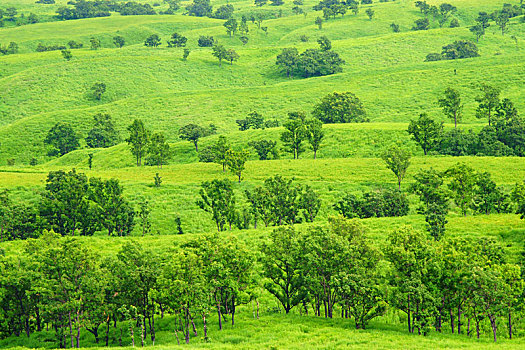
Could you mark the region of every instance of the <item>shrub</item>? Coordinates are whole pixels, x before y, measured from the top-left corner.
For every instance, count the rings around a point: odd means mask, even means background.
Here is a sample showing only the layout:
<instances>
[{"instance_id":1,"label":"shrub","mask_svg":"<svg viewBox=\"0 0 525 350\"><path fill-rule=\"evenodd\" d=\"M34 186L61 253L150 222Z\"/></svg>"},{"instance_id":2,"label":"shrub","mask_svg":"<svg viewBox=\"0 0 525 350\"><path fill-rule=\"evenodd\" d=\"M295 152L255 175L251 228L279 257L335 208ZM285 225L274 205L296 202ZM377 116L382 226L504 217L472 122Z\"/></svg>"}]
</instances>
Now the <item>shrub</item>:
<instances>
[{"instance_id":1,"label":"shrub","mask_svg":"<svg viewBox=\"0 0 525 350\"><path fill-rule=\"evenodd\" d=\"M214 36L200 36L198 40L198 46L201 47L211 47L214 45L215 41L213 37Z\"/></svg>"}]
</instances>

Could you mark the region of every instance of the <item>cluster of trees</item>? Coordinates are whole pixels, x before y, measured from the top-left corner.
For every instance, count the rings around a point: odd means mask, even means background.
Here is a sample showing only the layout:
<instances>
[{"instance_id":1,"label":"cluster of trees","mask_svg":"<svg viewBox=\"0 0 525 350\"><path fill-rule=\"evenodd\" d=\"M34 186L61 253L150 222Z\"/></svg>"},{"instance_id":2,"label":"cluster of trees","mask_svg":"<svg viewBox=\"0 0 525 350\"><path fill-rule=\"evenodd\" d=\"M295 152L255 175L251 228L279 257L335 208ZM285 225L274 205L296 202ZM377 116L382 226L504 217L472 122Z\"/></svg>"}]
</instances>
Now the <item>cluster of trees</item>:
<instances>
[{"instance_id":1,"label":"cluster of trees","mask_svg":"<svg viewBox=\"0 0 525 350\"><path fill-rule=\"evenodd\" d=\"M439 5L430 5L425 1L416 1L415 5L425 17L424 19L420 19L416 21L414 26L412 30L428 30L430 25L428 17L431 16L437 21L440 27L443 27L447 22L457 11L456 7L448 3L443 3ZM452 28L459 27L459 21L454 17L450 22L449 26Z\"/></svg>"},{"instance_id":2,"label":"cluster of trees","mask_svg":"<svg viewBox=\"0 0 525 350\"><path fill-rule=\"evenodd\" d=\"M137 2L129 1L123 2L95 0L91 1L83 0L78 0L67 3L73 5L73 8L65 6L60 7L56 11L58 20L68 20L99 17L106 17L111 15L111 12L117 12L121 15L153 15L157 14L150 4L142 4ZM171 8L171 2L170 4L170 10Z\"/></svg>"},{"instance_id":3,"label":"cluster of trees","mask_svg":"<svg viewBox=\"0 0 525 350\"><path fill-rule=\"evenodd\" d=\"M352 11L354 15L357 15L359 11L359 2L352 0L345 1L335 0L321 0L319 3L311 8L315 11L323 11L323 16L327 21L333 16L334 20L339 13L343 18L348 10Z\"/></svg>"},{"instance_id":4,"label":"cluster of trees","mask_svg":"<svg viewBox=\"0 0 525 350\"><path fill-rule=\"evenodd\" d=\"M409 209L409 204L407 196L397 189L381 189L362 193L362 198L350 193L346 194L341 200L334 204L334 209L346 218L359 218L382 217L395 217L408 215Z\"/></svg>"},{"instance_id":5,"label":"cluster of trees","mask_svg":"<svg viewBox=\"0 0 525 350\"><path fill-rule=\"evenodd\" d=\"M273 295L287 314L296 307L301 314L352 319L358 329L366 328L370 321L390 310L403 316L409 332L427 335L432 329L479 337L488 327L494 340L504 331L511 339L523 308L524 300L523 261L513 265L504 249L496 239L449 238L437 241L407 225L389 233L383 249L374 244L359 221L339 218L330 218L327 226L311 227L305 232L296 231L293 227L279 227L253 253L235 239L213 235L203 236L160 254L133 241L123 244L116 256L101 258L87 243L71 238L61 239L53 233L47 233L40 239L30 241L22 254L15 257L0 256L0 333L2 337L29 335L48 329L55 334L56 347L80 347L81 332L92 333L95 342L123 346L123 341L135 344L135 338L155 344L157 320L169 314L172 318L174 340L180 343L179 333L187 344L192 337L203 337L207 342L210 315L215 313L219 331L227 320L234 326L238 306L256 301L257 310L254 316L259 317L259 296L265 290Z\"/></svg>"},{"instance_id":6,"label":"cluster of trees","mask_svg":"<svg viewBox=\"0 0 525 350\"><path fill-rule=\"evenodd\" d=\"M3 191L0 195L0 241L34 238L40 236L44 230L51 230L64 236L73 236L77 233L84 236L89 236L99 231L105 231L110 236L126 236L130 234L134 226L135 211L123 195L123 188L117 179L103 180L95 177L87 179L87 176L74 170L68 172L60 171L51 171L47 176L45 189L40 193L40 197L36 204L20 204L13 200L7 191Z\"/></svg>"},{"instance_id":7,"label":"cluster of trees","mask_svg":"<svg viewBox=\"0 0 525 350\"><path fill-rule=\"evenodd\" d=\"M321 205L321 201L318 194L308 185L304 186L294 183L293 179L286 180L277 175L265 180L263 186L258 186L251 190L246 190L245 195L247 203L241 210L237 209L235 195L232 184L228 179L203 182L200 192L200 199L196 202L200 208L211 214L219 232L225 230L227 224L231 231L233 224L240 229L248 229L252 223L256 229L260 219L266 227L270 225L274 226L289 225L302 222L313 222L319 211Z\"/></svg>"},{"instance_id":8,"label":"cluster of trees","mask_svg":"<svg viewBox=\"0 0 525 350\"><path fill-rule=\"evenodd\" d=\"M511 18L522 15L523 13L523 3L521 8L516 5L504 4L502 9L489 14L485 12L479 12L478 16L476 19L476 25L472 26L470 30L476 37L477 41L484 36L487 28L491 26L490 22L494 21L496 26L497 26L503 35L507 32L510 19Z\"/></svg>"},{"instance_id":9,"label":"cluster of trees","mask_svg":"<svg viewBox=\"0 0 525 350\"><path fill-rule=\"evenodd\" d=\"M143 121L139 119L135 119L127 128L129 135L126 141L130 147L130 151L135 158L137 166L141 166L144 158L146 165L155 165L161 168L172 156L172 152L164 134L165 133L159 132L153 133L145 127Z\"/></svg>"},{"instance_id":10,"label":"cluster of trees","mask_svg":"<svg viewBox=\"0 0 525 350\"><path fill-rule=\"evenodd\" d=\"M265 119L261 114L256 111L251 111L245 119L240 119L236 120L240 131L244 131L251 128L256 129L262 129L275 127L279 127L279 121L275 119Z\"/></svg>"},{"instance_id":11,"label":"cluster of trees","mask_svg":"<svg viewBox=\"0 0 525 350\"><path fill-rule=\"evenodd\" d=\"M81 137L72 127L69 123L62 122L58 122L47 133L44 143L51 147L48 153L51 156L61 156L79 148ZM110 147L117 144L120 140L118 132L116 131L114 123L110 115L99 113L93 117L93 126L85 139L87 146L93 148L103 148Z\"/></svg>"},{"instance_id":12,"label":"cluster of trees","mask_svg":"<svg viewBox=\"0 0 525 350\"><path fill-rule=\"evenodd\" d=\"M366 112L360 99L354 94L350 92L344 92L342 93L334 92L323 97L319 103L315 105L313 110L312 115L324 123L340 123L363 122L368 122L369 120L366 115Z\"/></svg>"},{"instance_id":13,"label":"cluster of trees","mask_svg":"<svg viewBox=\"0 0 525 350\"><path fill-rule=\"evenodd\" d=\"M17 18L18 12L17 8L13 7L8 7L4 9L0 8L0 28L6 26L7 23L16 26L20 26L22 25L38 23L40 19L36 15L32 13L27 14L21 13Z\"/></svg>"},{"instance_id":14,"label":"cluster of trees","mask_svg":"<svg viewBox=\"0 0 525 350\"><path fill-rule=\"evenodd\" d=\"M299 75L306 78L314 76L322 76L334 74L342 71L342 66L345 62L337 53L331 50L331 42L326 36L322 36L318 40L320 47L319 49L308 49L299 54L297 48L284 48L281 53L277 56L276 64L282 72L286 73L287 77L291 77L294 75Z\"/></svg>"},{"instance_id":15,"label":"cluster of trees","mask_svg":"<svg viewBox=\"0 0 525 350\"><path fill-rule=\"evenodd\" d=\"M443 60L462 59L475 57L479 57L478 49L476 44L470 41L466 40L458 40L450 44L443 46L441 53L431 53L426 56L425 61L429 62Z\"/></svg>"},{"instance_id":16,"label":"cluster of trees","mask_svg":"<svg viewBox=\"0 0 525 350\"><path fill-rule=\"evenodd\" d=\"M18 53L19 47L17 43L15 42L11 42L6 46L0 44L0 54L5 55L14 54Z\"/></svg>"},{"instance_id":17,"label":"cluster of trees","mask_svg":"<svg viewBox=\"0 0 525 350\"><path fill-rule=\"evenodd\" d=\"M438 122L423 113L417 120L412 120L409 125L408 131L416 142L421 146L425 154L432 151L442 154L458 156L465 155L510 156L525 156L525 122L519 114L512 101L507 98L500 99L501 90L491 85L480 84L480 93L476 98L478 105L475 113L478 118L487 119L488 125L477 133L470 131L466 132L457 128L457 124L461 122L463 115L463 106L459 92L452 88L447 88L438 102L443 109L443 114L455 122L455 129L448 131L444 131L443 123Z\"/></svg>"}]
</instances>

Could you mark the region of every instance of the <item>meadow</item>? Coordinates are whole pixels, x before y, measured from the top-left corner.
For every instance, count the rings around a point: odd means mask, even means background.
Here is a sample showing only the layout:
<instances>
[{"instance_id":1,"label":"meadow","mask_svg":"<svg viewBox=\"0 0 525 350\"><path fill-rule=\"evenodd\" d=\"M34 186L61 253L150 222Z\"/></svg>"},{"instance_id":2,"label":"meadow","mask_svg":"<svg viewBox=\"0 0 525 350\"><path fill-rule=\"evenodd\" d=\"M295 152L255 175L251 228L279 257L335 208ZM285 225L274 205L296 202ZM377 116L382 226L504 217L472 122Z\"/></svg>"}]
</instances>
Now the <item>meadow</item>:
<instances>
[{"instance_id":1,"label":"meadow","mask_svg":"<svg viewBox=\"0 0 525 350\"><path fill-rule=\"evenodd\" d=\"M224 20L184 15L185 0L175 15L123 16L114 13L109 17L59 21L52 16L67 0L57 0L55 5L36 4L34 0L1 0L0 8L15 6L20 13L40 15L41 23L0 27L0 44L18 43L19 53L0 57L0 189L9 189L16 202L36 203L50 171L75 169L89 177L117 178L124 187L124 196L134 205L146 199L151 205L152 234L141 238L138 226L130 237L109 237L104 233L78 238L103 256L112 256L130 239L161 253L216 229L213 220L195 204L202 182L227 178L232 180L238 205L247 206L244 192L261 184L268 178L277 174L313 188L323 201L314 224L297 224L299 229L326 224L328 218L337 214L333 206L345 194L396 186L396 179L380 157L386 147L400 141L413 156L401 189L406 192L420 168L442 171L461 161L479 172L487 171L506 192L525 180L525 161L520 157L456 157L424 154L407 132L408 123L424 112L443 123L447 131L454 127L436 102L447 86L460 91L464 105L461 129L480 131L487 121L475 118L480 82L500 87L502 97L511 99L523 117L525 110L525 23L522 16L511 19L505 36L493 24L477 43L481 57L425 63L425 56L456 40L476 40L470 29L480 11L493 12L505 3L520 4L515 0L449 0L458 10L454 15L461 25L456 28L441 27L433 20L428 31L411 31L414 21L423 17L412 1L399 0L362 5L357 16L350 12L324 22L321 31L313 21L323 12L311 10L318 1L304 0L305 14L294 14L292 0L285 0L284 6L256 6L248 0L212 0L213 8L232 3L236 16L266 13L267 34L249 20L248 44L243 45L238 34L229 38L223 25ZM197 336L188 347L222 349L370 348L374 349L467 348L524 348L523 327L516 327L517 340L501 338L493 345L487 326L480 340L462 335L433 332L425 337L407 333L404 327L406 316L393 310L373 320L367 330L357 330L351 321L338 318L329 319L300 315L298 309L287 315L277 312L278 302L266 292L262 292L260 318L255 319L253 302L240 308L237 325L218 332L214 315L210 323L210 343ZM298 159L282 151L279 159L260 161L247 142L266 139L280 143L283 126L257 130L239 131L235 121L254 111L283 123L290 112L303 111L308 115L323 96L334 91L355 93L363 103L370 123L324 125L325 137L316 158L309 149ZM464 215L453 205L448 216L447 235L454 237L494 237L503 242L512 262L520 261L525 242L525 221L515 214ZM58 122L69 122L78 134L86 137L96 113L106 113L112 116L121 139L119 144L108 148L89 149L82 139L80 148L61 157L50 157L43 141L50 128ZM332 47L346 62L341 73L314 78L287 78L274 63L282 48L295 47L300 51L318 47L317 40L323 34L332 41ZM224 134L234 149L249 148L251 152L240 182L216 163L201 163L192 143L179 139L178 128L189 123L217 126L217 134L201 138L199 149L214 144ZM128 125L138 117L152 131L165 133L173 155L167 165L137 167L125 139ZM425 231L425 216L416 212L418 198L411 193L409 215L401 217L361 219L372 240L382 247L389 232L408 224ZM208 47L196 46L200 35L211 35L228 48L233 48L241 55L238 61L220 66ZM52 331L33 334L29 339L14 336L0 340L0 348L52 348ZM249 250L256 251L274 228L261 226L256 229L226 231L220 235L237 237ZM159 320L156 347L164 350L176 346L171 315ZM35 52L37 45L64 45L72 39L84 44L84 48L71 50L73 58L67 62L59 51ZM166 42L174 31L188 37L189 58L182 60L183 48L167 48ZM0 242L0 250L8 257L20 256L26 243L20 241ZM92 98L90 87L98 81L108 86L100 101ZM144 47L144 40L153 33L159 35L163 42L159 48ZM153 5L156 10L167 10L168 4L159 1L140 0ZM82 332L82 346L95 347L90 334ZM125 47L116 48L112 40L118 34L126 39ZM88 48L92 36L102 41L98 51ZM181 219L184 235L175 235L175 218ZM155 188L153 179L157 173L162 179L162 185ZM364 13L368 7L376 11L372 21ZM401 32L393 34L390 23L399 23ZM116 328L111 335L114 346L118 337ZM93 156L93 168L87 167L90 152ZM439 4L443 1L429 0L428 4ZM126 335L123 346L131 345ZM28 165L35 158L37 165Z\"/></svg>"}]
</instances>

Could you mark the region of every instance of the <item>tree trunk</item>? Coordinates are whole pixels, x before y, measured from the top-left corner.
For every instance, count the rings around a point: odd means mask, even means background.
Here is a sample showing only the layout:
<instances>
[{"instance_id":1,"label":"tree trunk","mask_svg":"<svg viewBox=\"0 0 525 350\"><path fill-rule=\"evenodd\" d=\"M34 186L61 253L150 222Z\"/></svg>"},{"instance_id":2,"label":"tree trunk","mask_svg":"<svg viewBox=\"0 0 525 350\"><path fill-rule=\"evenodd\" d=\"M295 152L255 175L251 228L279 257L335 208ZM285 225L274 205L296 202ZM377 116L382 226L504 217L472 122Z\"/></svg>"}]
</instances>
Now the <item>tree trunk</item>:
<instances>
[{"instance_id":1,"label":"tree trunk","mask_svg":"<svg viewBox=\"0 0 525 350\"><path fill-rule=\"evenodd\" d=\"M71 348L75 347L74 346L74 336L72 330L72 325L71 312L68 313L69 322L70 338L71 344Z\"/></svg>"},{"instance_id":2,"label":"tree trunk","mask_svg":"<svg viewBox=\"0 0 525 350\"><path fill-rule=\"evenodd\" d=\"M208 341L207 330L206 316L205 315L201 316L203 317L203 327L204 337L204 341L206 342Z\"/></svg>"},{"instance_id":3,"label":"tree trunk","mask_svg":"<svg viewBox=\"0 0 525 350\"><path fill-rule=\"evenodd\" d=\"M235 309L235 297L232 297L232 328L234 325L234 321L236 307Z\"/></svg>"},{"instance_id":4,"label":"tree trunk","mask_svg":"<svg viewBox=\"0 0 525 350\"><path fill-rule=\"evenodd\" d=\"M508 318L508 327L509 335L509 339L512 339L512 327L511 316L511 312L509 309Z\"/></svg>"},{"instance_id":5,"label":"tree trunk","mask_svg":"<svg viewBox=\"0 0 525 350\"><path fill-rule=\"evenodd\" d=\"M494 315L490 316L489 314L489 318L492 330L493 330L493 334L494 342L498 341L497 340L497 331L496 316Z\"/></svg>"},{"instance_id":6,"label":"tree trunk","mask_svg":"<svg viewBox=\"0 0 525 350\"><path fill-rule=\"evenodd\" d=\"M189 311L186 307L185 312L185 323L184 327L185 327L184 331L185 335L185 340L186 344L189 344L190 339L189 330Z\"/></svg>"},{"instance_id":7,"label":"tree trunk","mask_svg":"<svg viewBox=\"0 0 525 350\"><path fill-rule=\"evenodd\" d=\"M110 320L110 319L108 316L106 323L106 332L105 343L106 347L108 347L109 339Z\"/></svg>"},{"instance_id":8,"label":"tree trunk","mask_svg":"<svg viewBox=\"0 0 525 350\"><path fill-rule=\"evenodd\" d=\"M410 295L408 295L407 298L407 307L408 325L408 330L410 334L411 332L411 320L410 303Z\"/></svg>"},{"instance_id":9,"label":"tree trunk","mask_svg":"<svg viewBox=\"0 0 525 350\"><path fill-rule=\"evenodd\" d=\"M314 159L316 159L316 154L317 150L315 148L314 153Z\"/></svg>"},{"instance_id":10,"label":"tree trunk","mask_svg":"<svg viewBox=\"0 0 525 350\"><path fill-rule=\"evenodd\" d=\"M219 324L219 330L222 330L222 323L221 314L220 305L217 301L216 299L217 305L218 318Z\"/></svg>"},{"instance_id":11,"label":"tree trunk","mask_svg":"<svg viewBox=\"0 0 525 350\"><path fill-rule=\"evenodd\" d=\"M461 334L461 303L458 307L458 325L457 323L458 329L458 334Z\"/></svg>"},{"instance_id":12,"label":"tree trunk","mask_svg":"<svg viewBox=\"0 0 525 350\"><path fill-rule=\"evenodd\" d=\"M451 325L451 329L453 335L454 333L454 317L452 311L452 309L449 309L450 319Z\"/></svg>"},{"instance_id":13,"label":"tree trunk","mask_svg":"<svg viewBox=\"0 0 525 350\"><path fill-rule=\"evenodd\" d=\"M196 338L198 335L197 330L195 325L193 317L191 316L191 312L190 314L190 318L193 329L194 335Z\"/></svg>"}]
</instances>

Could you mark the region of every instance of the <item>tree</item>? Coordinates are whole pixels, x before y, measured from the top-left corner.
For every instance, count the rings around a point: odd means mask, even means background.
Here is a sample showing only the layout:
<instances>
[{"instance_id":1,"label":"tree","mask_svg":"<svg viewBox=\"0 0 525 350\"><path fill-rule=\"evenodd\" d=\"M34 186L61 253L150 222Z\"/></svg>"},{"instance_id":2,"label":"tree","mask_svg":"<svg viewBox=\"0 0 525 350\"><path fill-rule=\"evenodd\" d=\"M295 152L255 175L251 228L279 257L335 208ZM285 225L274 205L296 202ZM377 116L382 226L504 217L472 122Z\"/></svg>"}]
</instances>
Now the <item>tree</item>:
<instances>
[{"instance_id":1,"label":"tree","mask_svg":"<svg viewBox=\"0 0 525 350\"><path fill-rule=\"evenodd\" d=\"M219 61L219 67L223 66L222 65L222 60L227 58L228 53L227 49L225 49L223 45L219 44L215 44L212 49L212 55L216 57Z\"/></svg>"},{"instance_id":2,"label":"tree","mask_svg":"<svg viewBox=\"0 0 525 350\"><path fill-rule=\"evenodd\" d=\"M469 29L476 37L476 41L479 42L479 40L485 33L485 31L482 25L478 24L469 28Z\"/></svg>"},{"instance_id":3,"label":"tree","mask_svg":"<svg viewBox=\"0 0 525 350\"><path fill-rule=\"evenodd\" d=\"M214 36L200 36L198 40L198 46L201 47L211 47L214 45L215 41L213 37Z\"/></svg>"},{"instance_id":4,"label":"tree","mask_svg":"<svg viewBox=\"0 0 525 350\"><path fill-rule=\"evenodd\" d=\"M184 36L176 32L171 35L171 39L167 41L168 47L185 47L187 42L187 38Z\"/></svg>"},{"instance_id":5,"label":"tree","mask_svg":"<svg viewBox=\"0 0 525 350\"><path fill-rule=\"evenodd\" d=\"M213 162L222 165L223 172L224 172L227 164L227 151L231 148L229 143L226 137L222 135L218 137L218 139L216 144L212 146Z\"/></svg>"},{"instance_id":6,"label":"tree","mask_svg":"<svg viewBox=\"0 0 525 350\"><path fill-rule=\"evenodd\" d=\"M228 49L226 52L226 54L225 59L230 62L231 65L233 65L233 61L235 61L239 59L239 56L236 51L232 49Z\"/></svg>"},{"instance_id":7,"label":"tree","mask_svg":"<svg viewBox=\"0 0 525 350\"><path fill-rule=\"evenodd\" d=\"M436 146L439 142L441 138L443 131L443 122L439 123L432 119L425 113L421 113L417 120L411 120L408 127L408 132L416 142L420 145L423 150L425 155Z\"/></svg>"},{"instance_id":8,"label":"tree","mask_svg":"<svg viewBox=\"0 0 525 350\"><path fill-rule=\"evenodd\" d=\"M440 17L438 21L441 28L446 22L450 16L451 15L457 11L456 7L450 4L446 3L443 3L439 5L439 13Z\"/></svg>"},{"instance_id":9,"label":"tree","mask_svg":"<svg viewBox=\"0 0 525 350\"><path fill-rule=\"evenodd\" d=\"M476 181L475 170L463 163L458 163L445 171L445 176L449 177L452 181L447 185L452 194L455 203L461 209L462 215L466 216L468 208L470 207L474 196L474 192Z\"/></svg>"},{"instance_id":10,"label":"tree","mask_svg":"<svg viewBox=\"0 0 525 350\"><path fill-rule=\"evenodd\" d=\"M229 4L225 5L223 5L217 8L217 9L213 15L214 18L227 20L228 19L232 18L234 10L234 9L233 5Z\"/></svg>"},{"instance_id":11,"label":"tree","mask_svg":"<svg viewBox=\"0 0 525 350\"><path fill-rule=\"evenodd\" d=\"M442 47L442 56L446 59L462 59L466 58L479 57L478 48L473 42L469 41L458 40L451 44Z\"/></svg>"},{"instance_id":12,"label":"tree","mask_svg":"<svg viewBox=\"0 0 525 350\"><path fill-rule=\"evenodd\" d=\"M62 55L65 60L70 61L73 56L70 50L61 50Z\"/></svg>"},{"instance_id":13,"label":"tree","mask_svg":"<svg viewBox=\"0 0 525 350\"><path fill-rule=\"evenodd\" d=\"M238 25L238 23L236 19L232 18L228 19L223 25L226 29L228 34L230 37L234 36L236 31L237 31Z\"/></svg>"},{"instance_id":14,"label":"tree","mask_svg":"<svg viewBox=\"0 0 525 350\"><path fill-rule=\"evenodd\" d=\"M401 188L401 183L405 176L407 168L409 167L411 155L409 151L399 145L394 144L384 151L381 157L386 164L387 168L391 170L397 178L398 186L399 191Z\"/></svg>"},{"instance_id":15,"label":"tree","mask_svg":"<svg viewBox=\"0 0 525 350\"><path fill-rule=\"evenodd\" d=\"M261 140L257 141L252 141L247 144L254 148L259 157L259 160L278 159L277 143L276 141L266 140Z\"/></svg>"},{"instance_id":16,"label":"tree","mask_svg":"<svg viewBox=\"0 0 525 350\"><path fill-rule=\"evenodd\" d=\"M303 274L302 257L302 250L299 241L299 235L293 227L275 229L270 235L270 240L262 244L261 249L262 254L261 259L263 275L267 280L264 284L265 289L277 298L287 314L294 307L300 304L307 296Z\"/></svg>"},{"instance_id":17,"label":"tree","mask_svg":"<svg viewBox=\"0 0 525 350\"><path fill-rule=\"evenodd\" d=\"M105 83L100 82L96 82L91 88L92 91L93 89L93 97L97 100L101 100L102 96L102 94L106 91L106 87Z\"/></svg>"},{"instance_id":18,"label":"tree","mask_svg":"<svg viewBox=\"0 0 525 350\"><path fill-rule=\"evenodd\" d=\"M139 220L140 224L141 233L142 237L143 237L151 232L151 222L149 217L151 210L149 203L146 199L141 199L139 203L139 207L137 211L137 216Z\"/></svg>"},{"instance_id":19,"label":"tree","mask_svg":"<svg viewBox=\"0 0 525 350\"><path fill-rule=\"evenodd\" d=\"M285 71L288 78L292 76L299 58L298 50L295 48L284 48L281 53L277 57L276 64L280 67L282 71Z\"/></svg>"},{"instance_id":20,"label":"tree","mask_svg":"<svg viewBox=\"0 0 525 350\"><path fill-rule=\"evenodd\" d=\"M242 173L245 168L245 163L249 156L249 152L246 150L236 151L229 149L226 153L225 159L226 165L232 173L238 177L238 181L240 184Z\"/></svg>"},{"instance_id":21,"label":"tree","mask_svg":"<svg viewBox=\"0 0 525 350\"><path fill-rule=\"evenodd\" d=\"M90 40L91 49L94 50L96 50L101 47L101 43L99 39L97 38L91 37Z\"/></svg>"},{"instance_id":22,"label":"tree","mask_svg":"<svg viewBox=\"0 0 525 350\"><path fill-rule=\"evenodd\" d=\"M203 127L191 123L184 126L179 129L179 136L181 139L189 141L193 143L197 152L198 152L198 140L202 137L208 136L208 131Z\"/></svg>"},{"instance_id":23,"label":"tree","mask_svg":"<svg viewBox=\"0 0 525 350\"><path fill-rule=\"evenodd\" d=\"M365 11L366 14L369 18L371 20L373 19L375 12L373 9L369 8Z\"/></svg>"},{"instance_id":24,"label":"tree","mask_svg":"<svg viewBox=\"0 0 525 350\"><path fill-rule=\"evenodd\" d=\"M146 155L147 147L150 137L150 132L146 128L143 123L141 119L135 119L132 124L128 126L127 130L129 131L130 135L125 141L129 144L131 148L131 152L136 159L137 166L141 166L142 162L142 158Z\"/></svg>"},{"instance_id":25,"label":"tree","mask_svg":"<svg viewBox=\"0 0 525 350\"><path fill-rule=\"evenodd\" d=\"M288 113L289 119L284 125L285 129L282 133L280 139L284 144L285 150L293 154L294 159L298 159L300 154L305 151L302 144L306 138L305 121L305 117L304 113L300 112L292 112Z\"/></svg>"},{"instance_id":26,"label":"tree","mask_svg":"<svg viewBox=\"0 0 525 350\"><path fill-rule=\"evenodd\" d=\"M188 15L193 16L202 17L207 16L211 16L212 12L212 5L210 4L210 0L194 0L193 3L187 6L186 9L188 11Z\"/></svg>"},{"instance_id":27,"label":"tree","mask_svg":"<svg viewBox=\"0 0 525 350\"><path fill-rule=\"evenodd\" d=\"M396 33L400 32L400 28L399 24L393 23L391 23L390 26L392 29L394 33Z\"/></svg>"},{"instance_id":28,"label":"tree","mask_svg":"<svg viewBox=\"0 0 525 350\"><path fill-rule=\"evenodd\" d=\"M268 0L254 0L254 3L255 5L260 7L265 5L266 3L267 5Z\"/></svg>"},{"instance_id":29,"label":"tree","mask_svg":"<svg viewBox=\"0 0 525 350\"><path fill-rule=\"evenodd\" d=\"M119 142L119 136L112 119L110 115L106 114L98 113L93 117L94 123L93 128L88 132L88 136L86 138L86 143L88 147L95 148L106 148L115 145Z\"/></svg>"},{"instance_id":30,"label":"tree","mask_svg":"<svg viewBox=\"0 0 525 350\"><path fill-rule=\"evenodd\" d=\"M424 19L419 19L414 22L414 26L412 28L413 31L428 30L430 26L430 22L429 22L428 18L422 18Z\"/></svg>"},{"instance_id":31,"label":"tree","mask_svg":"<svg viewBox=\"0 0 525 350\"><path fill-rule=\"evenodd\" d=\"M161 41L160 37L156 34L152 34L145 40L144 45L148 47L156 47L160 46L161 42Z\"/></svg>"},{"instance_id":32,"label":"tree","mask_svg":"<svg viewBox=\"0 0 525 350\"><path fill-rule=\"evenodd\" d=\"M517 204L517 209L516 214L520 215L521 219L525 219L525 180L523 184L515 184L514 188L511 195L512 196L512 200Z\"/></svg>"},{"instance_id":33,"label":"tree","mask_svg":"<svg viewBox=\"0 0 525 350\"><path fill-rule=\"evenodd\" d=\"M321 36L317 41L320 46L320 49L324 51L326 51L330 50L332 46L330 41L327 36Z\"/></svg>"},{"instance_id":34,"label":"tree","mask_svg":"<svg viewBox=\"0 0 525 350\"><path fill-rule=\"evenodd\" d=\"M167 164L172 155L170 151L170 147L163 133L153 133L150 138L150 139L147 151L148 156L146 162L149 165L156 165L161 169L163 164Z\"/></svg>"},{"instance_id":35,"label":"tree","mask_svg":"<svg viewBox=\"0 0 525 350\"><path fill-rule=\"evenodd\" d=\"M196 203L200 208L212 214L212 217L216 225L219 232L224 230L224 227L227 222L230 222L230 230L231 226L232 218L235 217L235 198L231 182L227 179L221 180L215 180L202 183L201 189L199 193L201 198Z\"/></svg>"},{"instance_id":36,"label":"tree","mask_svg":"<svg viewBox=\"0 0 525 350\"><path fill-rule=\"evenodd\" d=\"M507 26L509 22L509 15L507 12L503 11L501 11L494 16L494 20L497 26L500 28L502 35L504 35L507 30Z\"/></svg>"},{"instance_id":37,"label":"tree","mask_svg":"<svg viewBox=\"0 0 525 350\"><path fill-rule=\"evenodd\" d=\"M368 121L363 105L359 98L350 92L341 93L335 92L325 96L314 108L312 115L320 120L324 123L339 123L360 122L364 122Z\"/></svg>"},{"instance_id":38,"label":"tree","mask_svg":"<svg viewBox=\"0 0 525 350\"><path fill-rule=\"evenodd\" d=\"M462 116L461 114L463 107L461 103L460 93L452 88L448 87L445 91L443 97L438 100L439 106L443 108L443 113L448 117L455 121L454 122L457 129L457 123L461 121Z\"/></svg>"},{"instance_id":39,"label":"tree","mask_svg":"<svg viewBox=\"0 0 525 350\"><path fill-rule=\"evenodd\" d=\"M53 156L56 155L62 156L80 147L79 140L78 136L69 123L58 122L49 130L45 139L44 138L44 143L52 146L54 149L49 152L49 155Z\"/></svg>"},{"instance_id":40,"label":"tree","mask_svg":"<svg viewBox=\"0 0 525 350\"><path fill-rule=\"evenodd\" d=\"M185 61L186 61L190 53L190 49L186 48L185 47L183 51L183 55L182 59Z\"/></svg>"},{"instance_id":41,"label":"tree","mask_svg":"<svg viewBox=\"0 0 525 350\"><path fill-rule=\"evenodd\" d=\"M323 21L321 17L318 17L316 18L314 23L317 25L319 30L323 29L322 28Z\"/></svg>"},{"instance_id":42,"label":"tree","mask_svg":"<svg viewBox=\"0 0 525 350\"><path fill-rule=\"evenodd\" d=\"M495 110L500 102L500 94L501 90L499 88L486 84L482 83L480 86L481 95L477 96L475 99L479 104L476 111L476 118L487 118L489 126L492 124L492 115Z\"/></svg>"},{"instance_id":43,"label":"tree","mask_svg":"<svg viewBox=\"0 0 525 350\"><path fill-rule=\"evenodd\" d=\"M118 36L113 37L113 42L116 47L121 48L125 45L125 38L122 36L118 35Z\"/></svg>"},{"instance_id":44,"label":"tree","mask_svg":"<svg viewBox=\"0 0 525 350\"><path fill-rule=\"evenodd\" d=\"M324 131L322 130L323 126L322 122L318 119L313 118L306 121L305 125L307 138L314 153L314 159L316 159L316 155L322 141L324 137Z\"/></svg>"}]
</instances>

